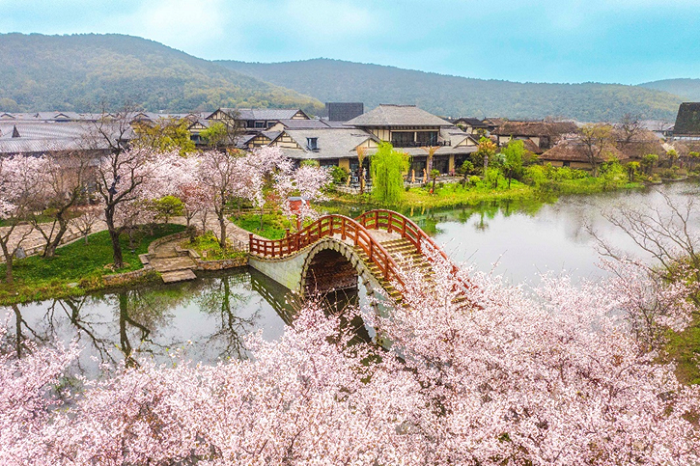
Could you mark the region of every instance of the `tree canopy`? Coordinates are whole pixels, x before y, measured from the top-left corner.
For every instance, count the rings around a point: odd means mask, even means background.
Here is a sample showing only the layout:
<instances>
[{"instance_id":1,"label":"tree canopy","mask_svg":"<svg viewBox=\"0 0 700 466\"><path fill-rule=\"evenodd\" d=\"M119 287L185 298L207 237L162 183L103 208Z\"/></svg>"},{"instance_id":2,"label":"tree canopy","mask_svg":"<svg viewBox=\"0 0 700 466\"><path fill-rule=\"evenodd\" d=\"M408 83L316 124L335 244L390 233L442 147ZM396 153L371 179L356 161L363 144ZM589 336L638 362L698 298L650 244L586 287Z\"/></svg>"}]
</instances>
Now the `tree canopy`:
<instances>
[{"instance_id":1,"label":"tree canopy","mask_svg":"<svg viewBox=\"0 0 700 466\"><path fill-rule=\"evenodd\" d=\"M404 190L403 179L404 173L409 169L409 159L407 154L395 150L391 144L387 143L382 143L377 151L371 158L371 165L370 165L373 188L372 194L379 201L390 205L398 203Z\"/></svg>"}]
</instances>

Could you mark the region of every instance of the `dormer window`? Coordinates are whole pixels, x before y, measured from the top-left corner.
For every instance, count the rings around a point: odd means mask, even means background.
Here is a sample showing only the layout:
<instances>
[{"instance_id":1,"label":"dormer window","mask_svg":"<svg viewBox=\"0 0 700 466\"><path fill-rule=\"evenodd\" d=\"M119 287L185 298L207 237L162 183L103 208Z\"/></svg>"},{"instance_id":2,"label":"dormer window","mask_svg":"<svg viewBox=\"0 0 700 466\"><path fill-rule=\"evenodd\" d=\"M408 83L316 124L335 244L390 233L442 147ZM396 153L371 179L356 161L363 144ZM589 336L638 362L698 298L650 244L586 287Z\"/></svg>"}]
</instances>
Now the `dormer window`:
<instances>
[{"instance_id":1,"label":"dormer window","mask_svg":"<svg viewBox=\"0 0 700 466\"><path fill-rule=\"evenodd\" d=\"M318 139L317 137L313 137L311 138L307 138L307 146L309 150L314 151L320 150L318 148Z\"/></svg>"}]
</instances>

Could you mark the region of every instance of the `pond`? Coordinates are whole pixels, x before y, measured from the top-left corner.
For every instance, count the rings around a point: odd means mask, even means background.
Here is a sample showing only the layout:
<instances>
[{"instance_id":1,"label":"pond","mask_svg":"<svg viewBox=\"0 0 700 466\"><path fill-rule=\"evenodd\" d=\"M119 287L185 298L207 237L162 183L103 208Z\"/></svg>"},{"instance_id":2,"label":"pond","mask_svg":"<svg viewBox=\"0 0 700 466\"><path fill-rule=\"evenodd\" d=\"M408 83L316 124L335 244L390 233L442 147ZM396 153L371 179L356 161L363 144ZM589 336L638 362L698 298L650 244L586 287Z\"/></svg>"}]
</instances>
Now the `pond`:
<instances>
[{"instance_id":1,"label":"pond","mask_svg":"<svg viewBox=\"0 0 700 466\"><path fill-rule=\"evenodd\" d=\"M173 351L185 351L190 359L211 364L221 359L245 357L244 340L251 332L261 331L264 339L274 340L282 334L285 325L292 320L298 303L288 290L254 270L238 269L220 274L203 274L195 281L170 285L144 286L119 292L101 293L79 298L52 300L0 308L0 318L7 320L10 331L0 343L3 350L15 349L23 352L28 341L44 344L60 341L66 343L76 339L84 349L79 363L81 371L88 374L96 371L100 362L114 362L139 355L149 354L164 362ZM455 262L472 266L478 270L501 274L511 283L537 284L540 272L567 273L574 278L604 279L606 273L597 266L600 259L595 247L595 241L587 229L589 225L616 247L631 252L640 253L638 249L626 235L613 227L603 217L601 213L623 203L634 206L664 207L664 199L657 189L649 191L565 197L554 203L535 202L505 203L432 211L416 209L406 212L441 245ZM678 183L659 187L673 199L682 202L700 194L698 184ZM329 304L338 307L365 301L364 290L360 289L359 294L340 298Z\"/></svg>"}]
</instances>

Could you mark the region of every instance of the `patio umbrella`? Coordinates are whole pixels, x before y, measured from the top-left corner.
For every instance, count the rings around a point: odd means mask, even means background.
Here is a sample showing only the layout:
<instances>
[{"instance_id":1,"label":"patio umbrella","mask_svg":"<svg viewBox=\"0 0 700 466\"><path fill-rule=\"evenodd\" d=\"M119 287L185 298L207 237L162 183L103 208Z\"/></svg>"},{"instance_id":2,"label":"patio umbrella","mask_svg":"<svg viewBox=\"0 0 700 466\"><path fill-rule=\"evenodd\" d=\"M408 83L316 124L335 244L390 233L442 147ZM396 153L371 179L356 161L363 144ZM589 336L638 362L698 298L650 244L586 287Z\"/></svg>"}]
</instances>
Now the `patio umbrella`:
<instances>
[{"instance_id":1,"label":"patio umbrella","mask_svg":"<svg viewBox=\"0 0 700 466\"><path fill-rule=\"evenodd\" d=\"M415 169L412 170L411 183L415 183Z\"/></svg>"}]
</instances>

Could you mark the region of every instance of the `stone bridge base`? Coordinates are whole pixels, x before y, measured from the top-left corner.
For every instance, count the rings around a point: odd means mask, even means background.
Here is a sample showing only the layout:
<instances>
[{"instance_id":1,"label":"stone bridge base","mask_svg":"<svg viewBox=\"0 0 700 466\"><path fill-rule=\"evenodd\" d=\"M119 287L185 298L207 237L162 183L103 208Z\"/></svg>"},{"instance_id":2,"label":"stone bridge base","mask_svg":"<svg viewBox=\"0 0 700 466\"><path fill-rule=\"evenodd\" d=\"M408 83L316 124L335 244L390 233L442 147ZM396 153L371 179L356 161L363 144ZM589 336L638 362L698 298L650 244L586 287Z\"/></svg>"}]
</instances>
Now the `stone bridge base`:
<instances>
[{"instance_id":1,"label":"stone bridge base","mask_svg":"<svg viewBox=\"0 0 700 466\"><path fill-rule=\"evenodd\" d=\"M319 293L324 294L332 291L357 288L360 282L364 285L370 297L382 287L377 280L367 268L353 247L337 238L331 237L326 237L293 255L285 258L265 258L254 255L250 256L249 265L289 289L303 296Z\"/></svg>"}]
</instances>

